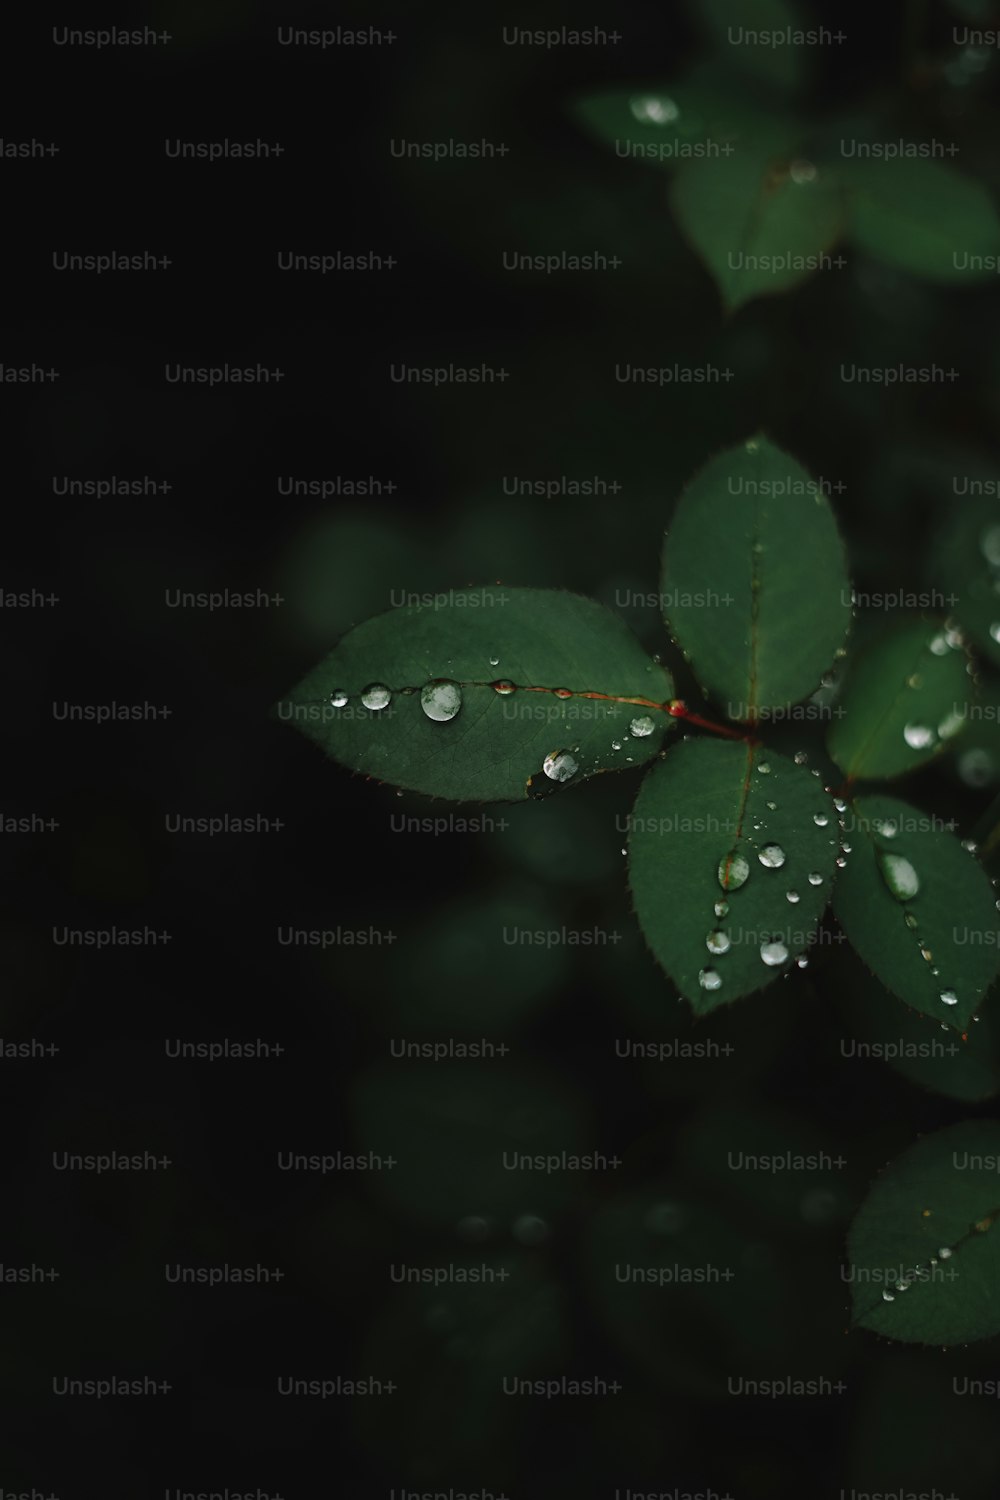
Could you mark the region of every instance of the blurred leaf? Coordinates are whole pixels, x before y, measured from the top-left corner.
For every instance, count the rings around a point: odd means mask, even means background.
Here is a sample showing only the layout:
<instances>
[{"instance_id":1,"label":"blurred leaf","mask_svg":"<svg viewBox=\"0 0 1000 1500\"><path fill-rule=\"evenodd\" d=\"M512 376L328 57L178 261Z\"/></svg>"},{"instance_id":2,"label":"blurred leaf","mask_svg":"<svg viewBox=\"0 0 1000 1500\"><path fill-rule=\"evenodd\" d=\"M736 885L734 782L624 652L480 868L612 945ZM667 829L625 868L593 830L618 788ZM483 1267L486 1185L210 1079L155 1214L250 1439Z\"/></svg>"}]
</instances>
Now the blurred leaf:
<instances>
[{"instance_id":1,"label":"blurred leaf","mask_svg":"<svg viewBox=\"0 0 1000 1500\"><path fill-rule=\"evenodd\" d=\"M888 989L919 1011L964 1031L997 974L1000 928L993 889L978 861L937 819L891 796L870 796L856 801L850 826L852 852L836 883L833 909L855 949Z\"/></svg>"},{"instance_id":2,"label":"blurred leaf","mask_svg":"<svg viewBox=\"0 0 1000 1500\"><path fill-rule=\"evenodd\" d=\"M929 569L935 582L943 592L953 597L953 613L988 660L995 665L1000 665L1000 497L1000 486L995 479L975 481L961 475L962 483L988 486L985 493L958 491L960 498L950 504L930 548ZM957 483L959 476L954 476L953 485Z\"/></svg>"},{"instance_id":3,"label":"blurred leaf","mask_svg":"<svg viewBox=\"0 0 1000 1500\"><path fill-rule=\"evenodd\" d=\"M629 838L629 876L638 919L652 951L699 1015L763 988L777 978L810 943L829 897L836 850L837 817L830 799L807 769L757 746L692 739L679 744L645 777L636 801Z\"/></svg>"},{"instance_id":4,"label":"blurred leaf","mask_svg":"<svg viewBox=\"0 0 1000 1500\"><path fill-rule=\"evenodd\" d=\"M558 591L487 588L454 592L375 617L350 632L277 710L341 764L404 788L456 800L522 800L604 771L645 763L656 754L672 721L658 706L673 694L669 673L652 661L618 618L595 601ZM373 684L382 688L380 709L364 702ZM495 680L515 684L515 691L495 691Z\"/></svg>"},{"instance_id":5,"label":"blurred leaf","mask_svg":"<svg viewBox=\"0 0 1000 1500\"><path fill-rule=\"evenodd\" d=\"M745 721L767 716L767 709L794 704L813 691L844 641L850 622L850 592L842 543L826 496L799 464L762 436L711 459L684 490L671 521L664 550L662 585L664 614L671 632L686 654L700 683L727 706L728 717Z\"/></svg>"},{"instance_id":6,"label":"blurred leaf","mask_svg":"<svg viewBox=\"0 0 1000 1500\"><path fill-rule=\"evenodd\" d=\"M763 107L734 88L732 78L717 68L702 68L673 83L645 88L611 89L584 97L574 104L571 112L589 134L615 150L616 156L670 169L685 160L718 157L719 148L731 143L764 143L768 150L792 149L803 127L791 117L783 117L772 107Z\"/></svg>"},{"instance_id":7,"label":"blurred leaf","mask_svg":"<svg viewBox=\"0 0 1000 1500\"><path fill-rule=\"evenodd\" d=\"M966 726L970 685L966 658L955 635L932 620L912 619L883 626L850 665L837 716L828 733L827 749L839 767L852 781L888 778L901 775L927 762L949 745Z\"/></svg>"},{"instance_id":8,"label":"blurred leaf","mask_svg":"<svg viewBox=\"0 0 1000 1500\"><path fill-rule=\"evenodd\" d=\"M851 1225L847 1247L851 1270L854 1323L879 1334L905 1342L944 1345L985 1339L1000 1332L1000 1231L993 1228L1000 1211L1000 1123L992 1120L961 1123L921 1139L888 1165L874 1183Z\"/></svg>"},{"instance_id":9,"label":"blurred leaf","mask_svg":"<svg viewBox=\"0 0 1000 1500\"><path fill-rule=\"evenodd\" d=\"M671 204L683 233L713 276L728 313L754 298L784 292L829 265L825 256L840 236L843 222L842 192L833 174L818 170L810 163L775 159L775 152L766 145L735 149L723 159L690 162L681 167L671 189Z\"/></svg>"},{"instance_id":10,"label":"blurred leaf","mask_svg":"<svg viewBox=\"0 0 1000 1500\"><path fill-rule=\"evenodd\" d=\"M879 261L937 282L981 281L995 278L1000 254L1000 222L992 197L984 187L938 161L918 157L880 158L865 157L844 159L841 167L849 202L849 235L852 242ZM985 256L985 265L975 262Z\"/></svg>"}]
</instances>

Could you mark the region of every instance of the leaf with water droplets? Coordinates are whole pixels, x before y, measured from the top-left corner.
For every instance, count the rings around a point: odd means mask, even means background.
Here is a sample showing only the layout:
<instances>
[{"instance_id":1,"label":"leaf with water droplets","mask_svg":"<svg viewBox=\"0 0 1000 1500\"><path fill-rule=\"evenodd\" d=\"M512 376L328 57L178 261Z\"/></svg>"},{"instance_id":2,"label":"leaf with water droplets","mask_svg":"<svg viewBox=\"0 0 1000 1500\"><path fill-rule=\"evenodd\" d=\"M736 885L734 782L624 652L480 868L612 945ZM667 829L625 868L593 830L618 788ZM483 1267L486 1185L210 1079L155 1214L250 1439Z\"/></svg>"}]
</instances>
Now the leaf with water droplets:
<instances>
[{"instance_id":1,"label":"leaf with water droplets","mask_svg":"<svg viewBox=\"0 0 1000 1500\"><path fill-rule=\"evenodd\" d=\"M949 645L941 624L917 618L881 627L859 650L848 672L838 714L827 735L827 750L841 770L853 780L883 779L901 775L927 762L954 742L965 726L971 685L965 653L957 643Z\"/></svg>"},{"instance_id":2,"label":"leaf with water droplets","mask_svg":"<svg viewBox=\"0 0 1000 1500\"><path fill-rule=\"evenodd\" d=\"M637 916L651 950L699 1015L760 989L795 966L794 961L812 941L830 893L836 846L814 822L814 812L831 802L810 771L768 751L769 775L760 776L761 746L705 739L685 741L673 747L643 780L629 825L629 875ZM799 901L791 904L786 895L794 884ZM766 798L776 791L777 809L768 808Z\"/></svg>"},{"instance_id":3,"label":"leaf with water droplets","mask_svg":"<svg viewBox=\"0 0 1000 1500\"><path fill-rule=\"evenodd\" d=\"M776 294L792 288L833 262L829 254L840 235L843 221L841 188L829 168L785 156L777 158L772 145L755 143L726 157L692 161L681 166L671 187L670 202L682 231L712 275L727 311L732 312L756 297Z\"/></svg>"},{"instance_id":4,"label":"leaf with water droplets","mask_svg":"<svg viewBox=\"0 0 1000 1500\"><path fill-rule=\"evenodd\" d=\"M357 626L277 707L277 717L291 723L346 767L410 790L458 800L519 800L577 783L601 771L640 766L657 755L674 720L664 709L673 692L669 672L651 660L621 621L601 604L566 592L507 588L487 588L449 593L426 604L400 607ZM503 662L504 678L496 677L495 660ZM629 757L614 751L626 741Z\"/></svg>"},{"instance_id":5,"label":"leaf with water droplets","mask_svg":"<svg viewBox=\"0 0 1000 1500\"><path fill-rule=\"evenodd\" d=\"M667 535L662 572L664 615L672 634L690 658L698 681L725 705L729 718L748 721L770 709L787 707L810 695L844 643L850 622L850 589L842 544L824 491L795 460L761 436L713 458L693 479L680 498Z\"/></svg>"},{"instance_id":6,"label":"leaf with water droplets","mask_svg":"<svg viewBox=\"0 0 1000 1500\"><path fill-rule=\"evenodd\" d=\"M859 157L845 159L841 164L848 205L849 236L855 245L883 263L933 281L949 283L987 280L995 276L996 257L1000 254L1000 221L988 189L945 164L916 157L881 158Z\"/></svg>"},{"instance_id":7,"label":"leaf with water droplets","mask_svg":"<svg viewBox=\"0 0 1000 1500\"><path fill-rule=\"evenodd\" d=\"M922 1138L887 1165L871 1188L852 1223L847 1242L854 1325L903 1342L942 1345L970 1342L1000 1334L1000 1209L1000 1122L984 1120L964 1122ZM907 1283L907 1292L888 1303L881 1294L884 1286L894 1289L901 1278Z\"/></svg>"},{"instance_id":8,"label":"leaf with water droplets","mask_svg":"<svg viewBox=\"0 0 1000 1500\"><path fill-rule=\"evenodd\" d=\"M838 877L833 909L854 948L887 988L916 1009L961 1031L966 1028L997 974L1000 924L991 883L976 859L939 820L899 800L881 795L859 799L846 814L853 852Z\"/></svg>"}]
</instances>

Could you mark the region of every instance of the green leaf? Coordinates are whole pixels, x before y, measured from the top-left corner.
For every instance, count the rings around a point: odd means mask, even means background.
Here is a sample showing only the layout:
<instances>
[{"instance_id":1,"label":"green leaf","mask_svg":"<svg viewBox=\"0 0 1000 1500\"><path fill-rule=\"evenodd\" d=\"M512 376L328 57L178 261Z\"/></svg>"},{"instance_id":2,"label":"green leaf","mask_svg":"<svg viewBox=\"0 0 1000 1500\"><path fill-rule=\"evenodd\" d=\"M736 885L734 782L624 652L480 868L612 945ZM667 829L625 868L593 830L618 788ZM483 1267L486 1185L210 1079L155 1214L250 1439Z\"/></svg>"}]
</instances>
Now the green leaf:
<instances>
[{"instance_id":1,"label":"green leaf","mask_svg":"<svg viewBox=\"0 0 1000 1500\"><path fill-rule=\"evenodd\" d=\"M773 108L765 110L733 89L732 77L720 75L719 70L701 68L674 83L646 88L610 89L584 97L572 105L572 114L592 137L613 148L617 157L642 162L660 168L671 168L684 161L719 157L727 145L762 141L770 149L791 148L801 133L801 126L791 117L782 119Z\"/></svg>"},{"instance_id":2,"label":"green leaf","mask_svg":"<svg viewBox=\"0 0 1000 1500\"><path fill-rule=\"evenodd\" d=\"M853 1036L842 1043L842 1055L853 1062L876 1067L881 1062L920 1087L965 1102L979 1102L1000 1093L1000 1048L992 998L986 1000L980 1020L963 1035L950 1031L942 1033L936 1021L904 1005L864 968L854 955L844 955L850 961L838 966L834 976Z\"/></svg>"},{"instance_id":3,"label":"green leaf","mask_svg":"<svg viewBox=\"0 0 1000 1500\"><path fill-rule=\"evenodd\" d=\"M684 235L710 271L718 287L726 310L731 312L756 297L785 291L822 269L830 270L834 263L828 253L839 237L843 226L843 195L835 174L806 162L776 161L773 145L755 144L723 158L689 162L681 167L671 187L671 205Z\"/></svg>"},{"instance_id":4,"label":"green leaf","mask_svg":"<svg viewBox=\"0 0 1000 1500\"><path fill-rule=\"evenodd\" d=\"M842 647L851 619L851 596L842 544L825 493L800 465L765 438L757 437L712 459L693 479L680 498L667 536L662 571L663 608L667 624L703 686L725 704L730 718L753 721L801 700L813 690Z\"/></svg>"},{"instance_id":5,"label":"green leaf","mask_svg":"<svg viewBox=\"0 0 1000 1500\"><path fill-rule=\"evenodd\" d=\"M1000 1230L993 1224L1000 1211L1000 1125L997 1121L964 1122L923 1138L888 1165L873 1184L847 1235L854 1323L876 1333L905 1342L950 1345L992 1337L1000 1331ZM898 1290L899 1283L913 1277L904 1291Z\"/></svg>"},{"instance_id":6,"label":"green leaf","mask_svg":"<svg viewBox=\"0 0 1000 1500\"><path fill-rule=\"evenodd\" d=\"M591 600L562 591L486 588L454 592L401 607L359 625L278 706L277 712L345 766L404 788L456 800L519 800L583 780L599 772L640 766L655 756L672 721L664 708L673 691L669 673L648 658L635 638L611 611ZM427 716L422 689L442 680L458 685L458 692L442 688L439 715L461 703L455 716L445 721ZM391 689L391 698L381 710L365 706L366 689L375 683ZM514 683L514 691L496 691L495 682ZM559 757L548 774L542 768L549 757ZM333 695L347 698L335 708Z\"/></svg>"},{"instance_id":7,"label":"green leaf","mask_svg":"<svg viewBox=\"0 0 1000 1500\"><path fill-rule=\"evenodd\" d=\"M955 632L929 620L911 619L883 627L850 666L837 714L827 737L827 749L838 766L852 780L888 778L901 775L929 761L951 743L967 723L970 682L966 658Z\"/></svg>"},{"instance_id":8,"label":"green leaf","mask_svg":"<svg viewBox=\"0 0 1000 1500\"><path fill-rule=\"evenodd\" d=\"M694 0L690 7L694 18L714 45L726 55L733 68L771 87L792 89L801 81L803 70L803 48L801 42L802 28L796 10L785 0L746 0L736 11L729 0Z\"/></svg>"},{"instance_id":9,"label":"green leaf","mask_svg":"<svg viewBox=\"0 0 1000 1500\"><path fill-rule=\"evenodd\" d=\"M955 489L956 498L951 498L944 522L933 539L930 555L930 565L935 583L952 604L954 614L986 658L996 665L1000 665L1000 503L995 494L981 494L967 491L970 484L986 484L996 488L996 480L972 480L962 475L963 488ZM952 476L954 489L959 476Z\"/></svg>"},{"instance_id":10,"label":"green leaf","mask_svg":"<svg viewBox=\"0 0 1000 1500\"><path fill-rule=\"evenodd\" d=\"M846 824L852 852L840 873L834 894L834 911L854 948L886 987L917 1010L964 1031L996 976L1000 927L993 888L977 860L939 820L893 797L874 796L858 799Z\"/></svg>"},{"instance_id":11,"label":"green leaf","mask_svg":"<svg viewBox=\"0 0 1000 1500\"><path fill-rule=\"evenodd\" d=\"M757 745L691 739L674 747L643 781L629 825L629 873L637 917L653 953L699 1015L760 989L790 968L812 941L830 894L837 847L837 816L830 798L810 771ZM725 952L711 951L729 942Z\"/></svg>"},{"instance_id":12,"label":"green leaf","mask_svg":"<svg viewBox=\"0 0 1000 1500\"><path fill-rule=\"evenodd\" d=\"M984 187L955 171L952 167L922 157L876 158L846 158L841 168L848 195L850 240L868 254L889 265L930 280L947 283L984 280L996 277L1000 253L1000 221L991 196Z\"/></svg>"}]
</instances>

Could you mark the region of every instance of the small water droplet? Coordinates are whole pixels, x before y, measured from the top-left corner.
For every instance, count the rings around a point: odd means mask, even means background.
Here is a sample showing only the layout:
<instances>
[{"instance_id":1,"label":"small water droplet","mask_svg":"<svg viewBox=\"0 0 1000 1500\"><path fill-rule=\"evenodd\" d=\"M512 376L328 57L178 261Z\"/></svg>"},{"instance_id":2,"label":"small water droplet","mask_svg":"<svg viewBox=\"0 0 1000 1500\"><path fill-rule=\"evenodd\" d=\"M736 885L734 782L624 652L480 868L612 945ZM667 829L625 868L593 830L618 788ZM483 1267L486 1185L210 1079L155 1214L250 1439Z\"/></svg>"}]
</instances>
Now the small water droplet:
<instances>
[{"instance_id":1,"label":"small water droplet","mask_svg":"<svg viewBox=\"0 0 1000 1500\"><path fill-rule=\"evenodd\" d=\"M786 858L784 850L777 844L771 843L764 846L758 853L758 858L761 864L768 868L779 868L784 865Z\"/></svg>"},{"instance_id":2,"label":"small water droplet","mask_svg":"<svg viewBox=\"0 0 1000 1500\"><path fill-rule=\"evenodd\" d=\"M333 708L340 708L346 705L348 701L348 694L343 690L336 690L330 694L330 703Z\"/></svg>"},{"instance_id":3,"label":"small water droplet","mask_svg":"<svg viewBox=\"0 0 1000 1500\"><path fill-rule=\"evenodd\" d=\"M769 763L761 762L758 767L759 774L770 774L772 769Z\"/></svg>"},{"instance_id":4,"label":"small water droplet","mask_svg":"<svg viewBox=\"0 0 1000 1500\"><path fill-rule=\"evenodd\" d=\"M558 688L554 690L554 696L562 700L568 699L573 696L572 691L566 688Z\"/></svg>"},{"instance_id":5,"label":"small water droplet","mask_svg":"<svg viewBox=\"0 0 1000 1500\"><path fill-rule=\"evenodd\" d=\"M914 930L918 927L918 920L914 913L910 911L904 912L904 920L905 924L909 929Z\"/></svg>"},{"instance_id":6,"label":"small water droplet","mask_svg":"<svg viewBox=\"0 0 1000 1500\"><path fill-rule=\"evenodd\" d=\"M391 690L383 684L374 683L364 689L361 695L361 702L368 710L380 711L388 705L391 699Z\"/></svg>"},{"instance_id":7,"label":"small water droplet","mask_svg":"<svg viewBox=\"0 0 1000 1500\"><path fill-rule=\"evenodd\" d=\"M929 647L930 652L936 656L942 656L946 654L949 648L947 637L944 633L938 633L930 640Z\"/></svg>"},{"instance_id":8,"label":"small water droplet","mask_svg":"<svg viewBox=\"0 0 1000 1500\"><path fill-rule=\"evenodd\" d=\"M675 122L681 114L678 105L668 97L662 96L638 96L630 99L630 108L634 117L641 122L658 125L664 125Z\"/></svg>"},{"instance_id":9,"label":"small water droplet","mask_svg":"<svg viewBox=\"0 0 1000 1500\"><path fill-rule=\"evenodd\" d=\"M702 988L709 991L718 990L721 986L722 981L716 970L709 968L699 971L699 983Z\"/></svg>"},{"instance_id":10,"label":"small water droplet","mask_svg":"<svg viewBox=\"0 0 1000 1500\"><path fill-rule=\"evenodd\" d=\"M740 888L747 881L750 871L750 866L746 859L740 854L734 852L721 860L718 869L718 880L723 889L728 891Z\"/></svg>"},{"instance_id":11,"label":"small water droplet","mask_svg":"<svg viewBox=\"0 0 1000 1500\"><path fill-rule=\"evenodd\" d=\"M846 859L842 854L837 856L835 863L837 868L845 868L847 861Z\"/></svg>"},{"instance_id":12,"label":"small water droplet","mask_svg":"<svg viewBox=\"0 0 1000 1500\"><path fill-rule=\"evenodd\" d=\"M727 915L729 911L729 903L723 900L714 903L714 912L717 918L721 918Z\"/></svg>"},{"instance_id":13,"label":"small water droplet","mask_svg":"<svg viewBox=\"0 0 1000 1500\"><path fill-rule=\"evenodd\" d=\"M921 945L920 950L922 959L926 962L931 963L933 959L933 954L931 950L925 946ZM918 939L918 941L922 944L922 940Z\"/></svg>"},{"instance_id":14,"label":"small water droplet","mask_svg":"<svg viewBox=\"0 0 1000 1500\"><path fill-rule=\"evenodd\" d=\"M952 1006L958 1003L958 997L953 990L946 990L941 992L940 998L943 1003L949 1006Z\"/></svg>"},{"instance_id":15,"label":"small water droplet","mask_svg":"<svg viewBox=\"0 0 1000 1500\"><path fill-rule=\"evenodd\" d=\"M458 683L447 680L439 680L426 684L421 691L421 706L425 715L434 722L449 722L457 716L462 706L462 690Z\"/></svg>"},{"instance_id":16,"label":"small water droplet","mask_svg":"<svg viewBox=\"0 0 1000 1500\"><path fill-rule=\"evenodd\" d=\"M496 667L499 663L499 656L490 656L489 661L489 665L492 667Z\"/></svg>"},{"instance_id":17,"label":"small water droplet","mask_svg":"<svg viewBox=\"0 0 1000 1500\"><path fill-rule=\"evenodd\" d=\"M895 838L898 831L896 824L890 820L876 820L873 826L884 838Z\"/></svg>"},{"instance_id":18,"label":"small water droplet","mask_svg":"<svg viewBox=\"0 0 1000 1500\"><path fill-rule=\"evenodd\" d=\"M823 813L818 813L813 815L813 820L815 825L822 828L828 826L830 820L827 814Z\"/></svg>"},{"instance_id":19,"label":"small water droplet","mask_svg":"<svg viewBox=\"0 0 1000 1500\"><path fill-rule=\"evenodd\" d=\"M970 839L961 840L961 847L969 853L976 854L977 846L974 840Z\"/></svg>"},{"instance_id":20,"label":"small water droplet","mask_svg":"<svg viewBox=\"0 0 1000 1500\"><path fill-rule=\"evenodd\" d=\"M821 874L817 872L810 872L807 877L809 884L813 886L819 886L822 882L823 878Z\"/></svg>"},{"instance_id":21,"label":"small water droplet","mask_svg":"<svg viewBox=\"0 0 1000 1500\"><path fill-rule=\"evenodd\" d=\"M803 750L798 750L793 757L794 763L801 766L808 763L808 753Z\"/></svg>"},{"instance_id":22,"label":"small water droplet","mask_svg":"<svg viewBox=\"0 0 1000 1500\"><path fill-rule=\"evenodd\" d=\"M731 943L729 935L722 931L716 930L709 933L706 938L706 946L711 953L718 955L726 954L730 949Z\"/></svg>"},{"instance_id":23,"label":"small water droplet","mask_svg":"<svg viewBox=\"0 0 1000 1500\"><path fill-rule=\"evenodd\" d=\"M909 901L921 890L919 878L912 864L903 856L876 850L876 858L884 881L893 896L899 901Z\"/></svg>"},{"instance_id":24,"label":"small water droplet","mask_svg":"<svg viewBox=\"0 0 1000 1500\"><path fill-rule=\"evenodd\" d=\"M912 673L907 679L907 685L913 689L920 689L923 685L923 680L921 674L917 673Z\"/></svg>"},{"instance_id":25,"label":"small water droplet","mask_svg":"<svg viewBox=\"0 0 1000 1500\"><path fill-rule=\"evenodd\" d=\"M761 945L760 955L763 963L768 966L777 966L785 962L789 958L789 953L785 944L779 940L772 940Z\"/></svg>"},{"instance_id":26,"label":"small water droplet","mask_svg":"<svg viewBox=\"0 0 1000 1500\"><path fill-rule=\"evenodd\" d=\"M796 904L800 901L800 896L798 892L793 890L786 891L786 898L789 903Z\"/></svg>"},{"instance_id":27,"label":"small water droplet","mask_svg":"<svg viewBox=\"0 0 1000 1500\"><path fill-rule=\"evenodd\" d=\"M846 855L849 855L852 851L852 845L847 842L841 843L841 852Z\"/></svg>"},{"instance_id":28,"label":"small water droplet","mask_svg":"<svg viewBox=\"0 0 1000 1500\"><path fill-rule=\"evenodd\" d=\"M805 185L814 182L819 175L817 167L810 161L803 159L795 159L789 167L789 175L794 185Z\"/></svg>"},{"instance_id":29,"label":"small water droplet","mask_svg":"<svg viewBox=\"0 0 1000 1500\"><path fill-rule=\"evenodd\" d=\"M553 781L564 782L572 778L578 770L578 764L575 758L567 751L553 752L546 756L543 765L544 774Z\"/></svg>"},{"instance_id":30,"label":"small water droplet","mask_svg":"<svg viewBox=\"0 0 1000 1500\"><path fill-rule=\"evenodd\" d=\"M943 1247L938 1249L938 1257L942 1260L946 1260L951 1258L953 1253L952 1249L948 1247Z\"/></svg>"},{"instance_id":31,"label":"small water droplet","mask_svg":"<svg viewBox=\"0 0 1000 1500\"><path fill-rule=\"evenodd\" d=\"M802 955L796 959L796 964L799 969L806 969L809 965L809 957Z\"/></svg>"},{"instance_id":32,"label":"small water droplet","mask_svg":"<svg viewBox=\"0 0 1000 1500\"><path fill-rule=\"evenodd\" d=\"M777 811L777 804L771 800L766 803L768 810L773 811Z\"/></svg>"},{"instance_id":33,"label":"small water droplet","mask_svg":"<svg viewBox=\"0 0 1000 1500\"><path fill-rule=\"evenodd\" d=\"M895 1290L900 1293L908 1291L910 1287L910 1281L905 1279L896 1282Z\"/></svg>"},{"instance_id":34,"label":"small water droplet","mask_svg":"<svg viewBox=\"0 0 1000 1500\"><path fill-rule=\"evenodd\" d=\"M843 798L836 797L834 800L834 805L838 813L843 814L847 809L847 803Z\"/></svg>"},{"instance_id":35,"label":"small water droplet","mask_svg":"<svg viewBox=\"0 0 1000 1500\"><path fill-rule=\"evenodd\" d=\"M933 742L935 737L933 729L928 726L917 723L910 723L905 726L903 733L906 744L911 748L919 750L929 747Z\"/></svg>"},{"instance_id":36,"label":"small water droplet","mask_svg":"<svg viewBox=\"0 0 1000 1500\"><path fill-rule=\"evenodd\" d=\"M882 1292L882 1296L883 1300L892 1303L895 1299L894 1294L887 1289L885 1287Z\"/></svg>"},{"instance_id":37,"label":"small water droplet","mask_svg":"<svg viewBox=\"0 0 1000 1500\"><path fill-rule=\"evenodd\" d=\"M635 718L630 722L630 732L633 737L646 737L652 734L655 728L655 724L652 718L648 715Z\"/></svg>"},{"instance_id":38,"label":"small water droplet","mask_svg":"<svg viewBox=\"0 0 1000 1500\"><path fill-rule=\"evenodd\" d=\"M511 680L502 679L495 681L492 685L494 691L503 696L509 695L515 692L515 685Z\"/></svg>"}]
</instances>

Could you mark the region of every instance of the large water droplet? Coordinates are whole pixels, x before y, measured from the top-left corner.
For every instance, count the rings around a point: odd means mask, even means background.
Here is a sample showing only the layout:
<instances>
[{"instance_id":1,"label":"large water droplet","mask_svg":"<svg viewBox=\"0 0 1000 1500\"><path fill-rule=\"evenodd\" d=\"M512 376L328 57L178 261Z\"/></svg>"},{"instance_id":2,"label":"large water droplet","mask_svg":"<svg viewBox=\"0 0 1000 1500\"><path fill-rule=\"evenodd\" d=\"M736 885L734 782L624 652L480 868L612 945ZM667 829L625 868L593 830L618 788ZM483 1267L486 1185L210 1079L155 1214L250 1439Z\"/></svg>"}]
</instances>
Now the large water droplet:
<instances>
[{"instance_id":1,"label":"large water droplet","mask_svg":"<svg viewBox=\"0 0 1000 1500\"><path fill-rule=\"evenodd\" d=\"M652 734L655 728L655 724L652 718L648 715L635 718L630 722L630 733L635 737L646 737Z\"/></svg>"},{"instance_id":2,"label":"large water droplet","mask_svg":"<svg viewBox=\"0 0 1000 1500\"><path fill-rule=\"evenodd\" d=\"M509 680L503 679L495 681L492 685L494 690L500 695L511 695L515 690L515 684Z\"/></svg>"},{"instance_id":3,"label":"large water droplet","mask_svg":"<svg viewBox=\"0 0 1000 1500\"><path fill-rule=\"evenodd\" d=\"M718 955L726 954L730 949L731 943L729 935L722 931L716 930L709 933L706 938L706 946L711 953Z\"/></svg>"},{"instance_id":4,"label":"large water droplet","mask_svg":"<svg viewBox=\"0 0 1000 1500\"><path fill-rule=\"evenodd\" d=\"M462 706L462 690L457 682L446 680L439 680L426 684L421 691L421 706L425 715L434 722L448 722L456 717Z\"/></svg>"},{"instance_id":5,"label":"large water droplet","mask_svg":"<svg viewBox=\"0 0 1000 1500\"><path fill-rule=\"evenodd\" d=\"M786 898L789 903L796 904L800 901L800 896L798 892L794 890L790 890L786 892Z\"/></svg>"},{"instance_id":6,"label":"large water droplet","mask_svg":"<svg viewBox=\"0 0 1000 1500\"><path fill-rule=\"evenodd\" d=\"M915 897L921 888L919 878L912 864L904 856L877 850L877 859L880 871L889 890L899 901L907 901Z\"/></svg>"},{"instance_id":7,"label":"large water droplet","mask_svg":"<svg viewBox=\"0 0 1000 1500\"><path fill-rule=\"evenodd\" d=\"M910 723L905 726L903 733L905 742L908 746L916 750L925 749L933 743L935 736L932 728L918 723Z\"/></svg>"},{"instance_id":8,"label":"large water droplet","mask_svg":"<svg viewBox=\"0 0 1000 1500\"><path fill-rule=\"evenodd\" d=\"M750 867L746 859L740 854L733 852L720 861L718 869L718 880L724 890L736 890L746 882L750 872Z\"/></svg>"},{"instance_id":9,"label":"large water droplet","mask_svg":"<svg viewBox=\"0 0 1000 1500\"><path fill-rule=\"evenodd\" d=\"M557 782L565 782L572 778L578 770L578 761L567 751L553 752L546 756L543 765L544 774L550 779Z\"/></svg>"},{"instance_id":10,"label":"large water droplet","mask_svg":"<svg viewBox=\"0 0 1000 1500\"><path fill-rule=\"evenodd\" d=\"M699 983L702 988L709 991L718 990L721 986L722 981L716 970L709 968L699 971Z\"/></svg>"},{"instance_id":11,"label":"large water droplet","mask_svg":"<svg viewBox=\"0 0 1000 1500\"><path fill-rule=\"evenodd\" d=\"M391 699L391 690L383 684L370 684L361 694L361 702L367 709L377 711L384 709L389 703Z\"/></svg>"},{"instance_id":12,"label":"large water droplet","mask_svg":"<svg viewBox=\"0 0 1000 1500\"><path fill-rule=\"evenodd\" d=\"M830 820L828 815L824 813L818 813L813 815L813 820L815 825L822 828L828 826Z\"/></svg>"},{"instance_id":13,"label":"large water droplet","mask_svg":"<svg viewBox=\"0 0 1000 1500\"><path fill-rule=\"evenodd\" d=\"M348 694L343 690L334 690L330 696L330 703L333 708L340 708L346 705L348 701Z\"/></svg>"},{"instance_id":14,"label":"large water droplet","mask_svg":"<svg viewBox=\"0 0 1000 1500\"><path fill-rule=\"evenodd\" d=\"M822 883L823 878L821 874L817 872L810 872L807 877L809 885L818 886Z\"/></svg>"},{"instance_id":15,"label":"large water droplet","mask_svg":"<svg viewBox=\"0 0 1000 1500\"><path fill-rule=\"evenodd\" d=\"M779 940L775 940L762 944L760 954L763 963L768 966L777 966L785 962L789 956L788 949L784 943Z\"/></svg>"},{"instance_id":16,"label":"large water droplet","mask_svg":"<svg viewBox=\"0 0 1000 1500\"><path fill-rule=\"evenodd\" d=\"M958 996L953 990L946 990L941 992L940 998L943 1003L949 1006L957 1005L958 1001Z\"/></svg>"},{"instance_id":17,"label":"large water droplet","mask_svg":"<svg viewBox=\"0 0 1000 1500\"><path fill-rule=\"evenodd\" d=\"M759 851L758 858L761 864L768 868L779 868L784 865L786 858L784 850L777 844L771 843L766 845Z\"/></svg>"}]
</instances>

